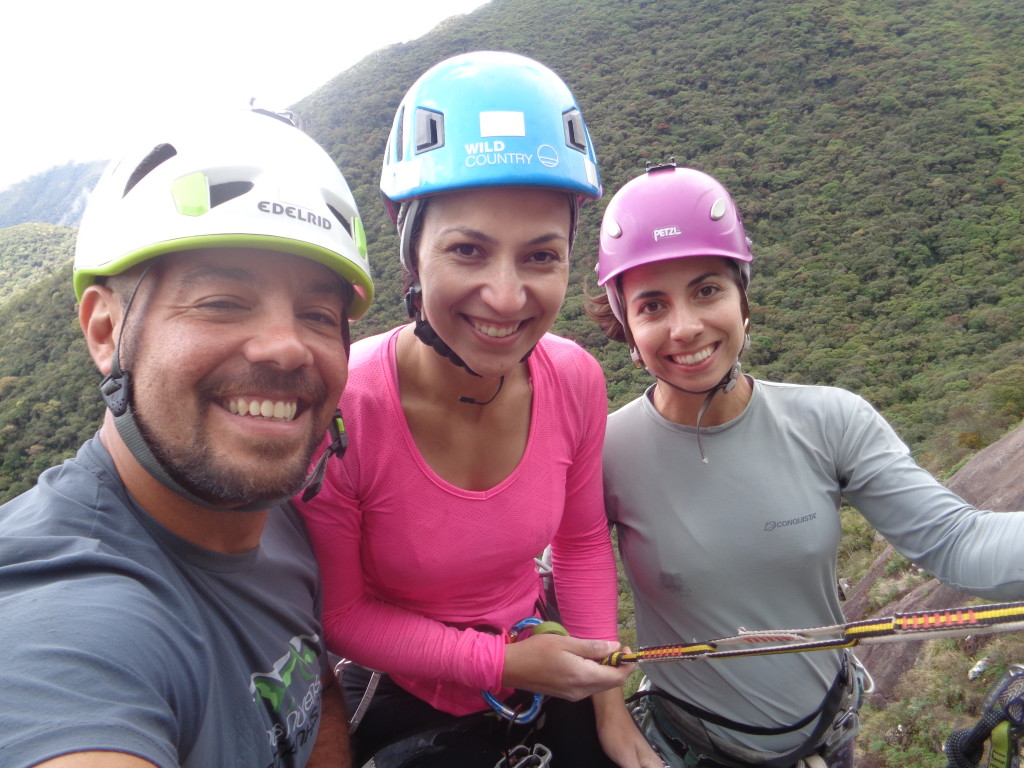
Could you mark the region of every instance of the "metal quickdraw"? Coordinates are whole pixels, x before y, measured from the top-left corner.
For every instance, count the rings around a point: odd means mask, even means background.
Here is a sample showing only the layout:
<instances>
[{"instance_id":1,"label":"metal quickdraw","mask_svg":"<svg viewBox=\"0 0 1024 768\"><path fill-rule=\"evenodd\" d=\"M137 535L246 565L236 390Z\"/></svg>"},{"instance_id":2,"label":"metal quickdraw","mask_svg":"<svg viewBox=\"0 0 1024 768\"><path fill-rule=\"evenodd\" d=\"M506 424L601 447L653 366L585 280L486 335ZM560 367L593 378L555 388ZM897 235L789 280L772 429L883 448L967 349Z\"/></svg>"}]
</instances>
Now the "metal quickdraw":
<instances>
[{"instance_id":1,"label":"metal quickdraw","mask_svg":"<svg viewBox=\"0 0 1024 768\"><path fill-rule=\"evenodd\" d=\"M889 617L813 628L748 631L740 627L738 635L685 645L668 645L643 647L632 653L616 652L601 660L602 664L616 666L626 663L656 663L703 659L710 659L849 648L862 643L874 643L987 634L1024 629L1024 602L970 606L930 611L901 613Z\"/></svg>"},{"instance_id":2,"label":"metal quickdraw","mask_svg":"<svg viewBox=\"0 0 1024 768\"><path fill-rule=\"evenodd\" d=\"M516 724L527 724L536 719L540 712L544 697L540 694L534 694L530 705L524 712L517 708L513 708L501 702L488 691L482 690L482 695L486 702L501 716ZM517 641L526 629L532 634L555 634L568 636L568 632L558 622L544 621L535 617L529 617L516 623L509 631L507 642L512 643Z\"/></svg>"}]
</instances>

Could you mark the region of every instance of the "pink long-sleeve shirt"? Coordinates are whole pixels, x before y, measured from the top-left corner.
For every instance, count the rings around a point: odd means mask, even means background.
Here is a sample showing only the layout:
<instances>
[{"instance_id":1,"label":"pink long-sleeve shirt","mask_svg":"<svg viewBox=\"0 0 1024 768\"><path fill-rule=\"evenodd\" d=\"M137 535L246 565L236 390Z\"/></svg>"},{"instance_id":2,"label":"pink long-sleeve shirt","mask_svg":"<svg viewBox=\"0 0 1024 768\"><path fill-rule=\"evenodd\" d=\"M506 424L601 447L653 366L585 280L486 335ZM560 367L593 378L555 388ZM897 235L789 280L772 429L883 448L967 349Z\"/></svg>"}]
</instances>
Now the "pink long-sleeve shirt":
<instances>
[{"instance_id":1,"label":"pink long-sleeve shirt","mask_svg":"<svg viewBox=\"0 0 1024 768\"><path fill-rule=\"evenodd\" d=\"M528 361L534 394L529 437L523 457L512 474L487 491L467 491L451 485L434 473L418 451L400 405L395 350L398 329L353 344L348 383L340 404L351 443L342 461L330 461L322 491L309 503L296 502L304 516L322 572L324 587L324 627L330 650L367 667L389 673L398 684L440 710L459 715L484 709L481 688L505 696L501 683L507 629L523 618L537 615L544 591L533 560L550 543L558 604L563 625L577 638L617 639L617 579L603 503L601 456L607 408L604 378L596 361L574 342L548 334L538 344Z\"/></svg>"}]
</instances>

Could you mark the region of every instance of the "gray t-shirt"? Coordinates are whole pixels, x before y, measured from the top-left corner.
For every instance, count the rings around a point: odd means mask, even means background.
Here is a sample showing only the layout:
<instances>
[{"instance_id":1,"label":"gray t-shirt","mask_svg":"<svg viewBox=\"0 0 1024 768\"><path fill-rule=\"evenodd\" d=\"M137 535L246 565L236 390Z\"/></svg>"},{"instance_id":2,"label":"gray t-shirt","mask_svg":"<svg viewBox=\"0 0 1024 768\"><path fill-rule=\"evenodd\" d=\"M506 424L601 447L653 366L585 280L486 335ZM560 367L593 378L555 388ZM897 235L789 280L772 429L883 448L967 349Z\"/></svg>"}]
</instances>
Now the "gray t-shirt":
<instances>
[{"instance_id":1,"label":"gray t-shirt","mask_svg":"<svg viewBox=\"0 0 1024 768\"><path fill-rule=\"evenodd\" d=\"M709 463L702 463L695 428L671 423L658 414L647 393L610 416L604 452L605 489L609 518L617 525L621 553L634 595L639 646L677 644L734 635L738 629L803 628L844 622L836 590L836 561L841 532L838 510L842 496L906 557L954 587L995 600L1024 600L1023 514L977 511L919 467L886 421L863 399L842 389L754 381L753 395L742 415L727 424L700 429L700 442ZM818 708L841 663L838 651L646 664L644 671L658 688L738 722L773 728L794 723ZM814 721L798 732L780 736L755 736L709 727L745 747L783 753L799 745L814 727Z\"/></svg>"},{"instance_id":2,"label":"gray t-shirt","mask_svg":"<svg viewBox=\"0 0 1024 768\"><path fill-rule=\"evenodd\" d=\"M83 444L76 458L42 473L37 486L0 508L0 692L0 766L18 768L74 751L105 750L133 753L161 766L262 768L305 765L314 744L321 712L320 691L327 666L319 620L320 585L317 568L299 516L290 507L270 511L259 548L233 556L200 548L164 529L130 499L98 437Z\"/></svg>"}]
</instances>

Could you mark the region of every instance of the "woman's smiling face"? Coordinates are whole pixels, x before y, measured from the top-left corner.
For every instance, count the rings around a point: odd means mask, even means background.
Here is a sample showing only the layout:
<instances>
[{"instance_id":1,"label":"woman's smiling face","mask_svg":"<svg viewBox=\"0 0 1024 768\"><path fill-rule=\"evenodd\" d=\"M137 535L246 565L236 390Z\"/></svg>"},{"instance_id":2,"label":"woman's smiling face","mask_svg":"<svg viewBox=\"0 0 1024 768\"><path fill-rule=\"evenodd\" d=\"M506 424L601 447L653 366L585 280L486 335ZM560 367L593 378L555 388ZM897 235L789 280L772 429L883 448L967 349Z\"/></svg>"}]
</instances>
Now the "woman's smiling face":
<instances>
[{"instance_id":1,"label":"woman's smiling face","mask_svg":"<svg viewBox=\"0 0 1024 768\"><path fill-rule=\"evenodd\" d=\"M735 270L721 256L672 259L645 264L626 271L620 279L626 318L636 346L649 371L655 376L693 393L701 393L715 386L726 376L742 351L746 333L742 291L738 284Z\"/></svg>"},{"instance_id":2,"label":"woman's smiling face","mask_svg":"<svg viewBox=\"0 0 1024 768\"><path fill-rule=\"evenodd\" d=\"M498 187L466 190L430 197L424 214L416 251L424 314L436 333L472 370L484 376L506 375L536 344L551 327L561 307L568 283L571 216L569 199L565 193L534 188Z\"/></svg>"}]
</instances>

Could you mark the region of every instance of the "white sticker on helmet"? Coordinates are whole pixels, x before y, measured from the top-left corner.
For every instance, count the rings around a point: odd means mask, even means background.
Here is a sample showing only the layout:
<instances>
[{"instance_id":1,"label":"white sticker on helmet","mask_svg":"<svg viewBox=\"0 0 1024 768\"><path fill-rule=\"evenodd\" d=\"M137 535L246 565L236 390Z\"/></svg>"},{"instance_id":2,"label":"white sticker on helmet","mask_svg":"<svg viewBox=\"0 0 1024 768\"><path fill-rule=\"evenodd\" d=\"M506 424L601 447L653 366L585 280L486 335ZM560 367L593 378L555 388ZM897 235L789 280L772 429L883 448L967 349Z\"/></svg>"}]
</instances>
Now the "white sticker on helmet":
<instances>
[{"instance_id":1,"label":"white sticker on helmet","mask_svg":"<svg viewBox=\"0 0 1024 768\"><path fill-rule=\"evenodd\" d=\"M498 136L526 136L524 112L512 111L489 111L479 113L480 123L480 134L482 138Z\"/></svg>"}]
</instances>

